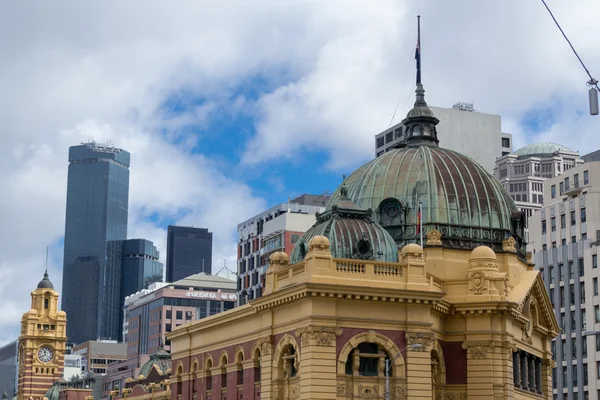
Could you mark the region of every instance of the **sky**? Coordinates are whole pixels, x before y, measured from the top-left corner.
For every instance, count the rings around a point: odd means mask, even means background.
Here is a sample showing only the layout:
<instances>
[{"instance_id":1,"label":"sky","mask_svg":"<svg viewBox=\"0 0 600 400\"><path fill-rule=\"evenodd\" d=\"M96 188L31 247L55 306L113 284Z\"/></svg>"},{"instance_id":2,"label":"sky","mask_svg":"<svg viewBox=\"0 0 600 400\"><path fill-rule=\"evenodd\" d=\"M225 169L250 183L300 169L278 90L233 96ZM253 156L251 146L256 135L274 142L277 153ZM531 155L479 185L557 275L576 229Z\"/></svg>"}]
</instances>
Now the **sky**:
<instances>
[{"instance_id":1,"label":"sky","mask_svg":"<svg viewBox=\"0 0 600 400\"><path fill-rule=\"evenodd\" d=\"M335 190L342 177L373 157L374 135L387 128L397 107L394 124L402 119L413 103L417 13L422 15L422 76L428 104L446 108L459 101L472 102L478 111L502 115L502 131L514 134L514 148L536 141L555 141L585 154L600 147L600 116L589 116L586 75L540 1L420 0L304 0L156 1L150 0L0 2L0 304L0 345L18 338L21 314L29 310L30 294L43 275L47 245L50 251L48 270L57 290L61 290L68 147L91 139L111 143L132 153L128 237L152 239L165 259L167 224L207 227L214 233L213 268L235 267L237 224L278 203L305 192L318 194ZM593 0L546 0L593 75L600 77L600 53L598 49L600 2Z\"/></svg>"}]
</instances>

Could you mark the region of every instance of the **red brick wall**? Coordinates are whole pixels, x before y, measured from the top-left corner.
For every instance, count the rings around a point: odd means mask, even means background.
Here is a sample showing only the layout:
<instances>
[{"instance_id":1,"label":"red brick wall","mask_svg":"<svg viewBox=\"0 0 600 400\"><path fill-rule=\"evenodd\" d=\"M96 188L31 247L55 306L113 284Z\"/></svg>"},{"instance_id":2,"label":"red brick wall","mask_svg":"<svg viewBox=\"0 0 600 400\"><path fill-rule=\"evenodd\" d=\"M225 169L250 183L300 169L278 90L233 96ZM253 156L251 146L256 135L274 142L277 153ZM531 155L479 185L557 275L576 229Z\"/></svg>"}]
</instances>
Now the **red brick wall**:
<instances>
[{"instance_id":1,"label":"red brick wall","mask_svg":"<svg viewBox=\"0 0 600 400\"><path fill-rule=\"evenodd\" d=\"M467 351L462 348L462 342L446 342L439 340L438 341L442 350L446 369L446 384L467 384Z\"/></svg>"}]
</instances>

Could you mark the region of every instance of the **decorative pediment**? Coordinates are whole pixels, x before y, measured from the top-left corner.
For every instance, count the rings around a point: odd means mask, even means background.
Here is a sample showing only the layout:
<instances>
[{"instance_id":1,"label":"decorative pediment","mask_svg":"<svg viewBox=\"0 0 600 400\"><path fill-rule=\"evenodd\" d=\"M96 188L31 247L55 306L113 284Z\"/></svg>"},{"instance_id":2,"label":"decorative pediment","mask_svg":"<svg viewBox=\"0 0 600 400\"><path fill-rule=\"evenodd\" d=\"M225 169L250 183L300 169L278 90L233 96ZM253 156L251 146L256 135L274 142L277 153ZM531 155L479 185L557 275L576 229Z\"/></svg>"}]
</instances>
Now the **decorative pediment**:
<instances>
[{"instance_id":1,"label":"decorative pediment","mask_svg":"<svg viewBox=\"0 0 600 400\"><path fill-rule=\"evenodd\" d=\"M532 326L526 326L529 333L535 324L543 329L553 332L556 336L560 331L560 328L555 317L551 302L547 292L541 275L538 270L523 272L521 276L521 282L512 289L509 294L508 299L511 303L517 303L517 310L521 316L529 321ZM530 334L524 334L528 337Z\"/></svg>"}]
</instances>

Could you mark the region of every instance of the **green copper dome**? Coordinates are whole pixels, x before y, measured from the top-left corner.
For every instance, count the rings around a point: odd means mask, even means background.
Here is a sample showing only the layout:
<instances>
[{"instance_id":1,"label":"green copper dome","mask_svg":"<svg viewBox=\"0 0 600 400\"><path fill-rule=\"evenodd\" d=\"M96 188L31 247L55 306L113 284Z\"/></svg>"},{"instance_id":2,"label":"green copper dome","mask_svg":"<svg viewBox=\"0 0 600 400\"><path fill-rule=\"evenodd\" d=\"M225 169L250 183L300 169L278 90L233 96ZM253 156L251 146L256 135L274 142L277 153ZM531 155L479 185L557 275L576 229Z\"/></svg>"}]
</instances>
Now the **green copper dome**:
<instances>
[{"instance_id":1,"label":"green copper dome","mask_svg":"<svg viewBox=\"0 0 600 400\"><path fill-rule=\"evenodd\" d=\"M559 144L548 142L540 142L527 145L515 151L514 155L515 154L521 157L538 157L543 158L552 156L553 153L557 151L574 152L565 146Z\"/></svg>"},{"instance_id":2,"label":"green copper dome","mask_svg":"<svg viewBox=\"0 0 600 400\"><path fill-rule=\"evenodd\" d=\"M438 147L437 126L438 121L425 103L423 86L419 84L416 91L418 100L403 122L403 140L397 147L362 166L346 179L343 190L347 192L347 197L360 208L374 210L376 221L391 234L398 247L420 241L418 218L419 203L421 206L421 225L424 232L435 229L441 232L443 245L447 247L471 249L480 245L487 245L502 252L502 241L509 236L515 237L518 247L523 251L524 215L519 212L512 199L500 182L472 159L456 152ZM342 196L339 188L331 197L327 209L331 208Z\"/></svg>"},{"instance_id":3,"label":"green copper dome","mask_svg":"<svg viewBox=\"0 0 600 400\"><path fill-rule=\"evenodd\" d=\"M291 264L303 261L308 251L308 244L314 236L324 236L328 238L331 244L330 250L334 258L341 258L398 262L398 249L394 240L385 229L375 222L370 209L366 210L359 208L348 199L345 184L341 185L337 202L322 214L317 215L317 222L297 241L290 257Z\"/></svg>"},{"instance_id":4,"label":"green copper dome","mask_svg":"<svg viewBox=\"0 0 600 400\"><path fill-rule=\"evenodd\" d=\"M150 355L149 361L146 362L141 368L139 374L147 378L152 368L153 368L155 365L160 373L165 374L170 371L172 366L170 354L163 349L162 345L156 353Z\"/></svg>"}]
</instances>

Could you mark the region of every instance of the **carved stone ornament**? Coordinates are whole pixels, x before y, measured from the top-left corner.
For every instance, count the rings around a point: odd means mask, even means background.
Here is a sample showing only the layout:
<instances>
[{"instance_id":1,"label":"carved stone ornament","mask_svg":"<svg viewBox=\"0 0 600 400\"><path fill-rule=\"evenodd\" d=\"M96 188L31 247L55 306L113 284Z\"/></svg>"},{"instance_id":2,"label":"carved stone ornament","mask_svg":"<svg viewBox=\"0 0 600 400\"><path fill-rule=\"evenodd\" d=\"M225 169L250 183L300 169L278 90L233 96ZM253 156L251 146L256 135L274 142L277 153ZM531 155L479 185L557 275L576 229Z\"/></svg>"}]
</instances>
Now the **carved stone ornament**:
<instances>
[{"instance_id":1,"label":"carved stone ornament","mask_svg":"<svg viewBox=\"0 0 600 400\"><path fill-rule=\"evenodd\" d=\"M431 334L413 333L406 333L406 338L407 342L408 350L419 351L427 351L428 347L432 345L435 337ZM421 345L417 347L411 347L417 344Z\"/></svg>"},{"instance_id":2,"label":"carved stone ornament","mask_svg":"<svg viewBox=\"0 0 600 400\"><path fill-rule=\"evenodd\" d=\"M468 356L472 359L486 359L489 352L491 352L494 346L494 343L468 343L464 342L462 345L462 348L467 350Z\"/></svg>"},{"instance_id":3,"label":"carved stone ornament","mask_svg":"<svg viewBox=\"0 0 600 400\"><path fill-rule=\"evenodd\" d=\"M407 395L407 389L406 385L402 384L400 384L395 386L392 390L392 394L391 394L393 399L398 399L405 398Z\"/></svg>"},{"instance_id":4,"label":"carved stone ornament","mask_svg":"<svg viewBox=\"0 0 600 400\"><path fill-rule=\"evenodd\" d=\"M505 397L503 393L501 392L495 392L494 395L494 400L503 400Z\"/></svg>"},{"instance_id":5,"label":"carved stone ornament","mask_svg":"<svg viewBox=\"0 0 600 400\"><path fill-rule=\"evenodd\" d=\"M304 328L300 328L295 332L296 336L301 338L301 343L302 347L309 346L313 340L317 346L334 346L336 342L336 337L341 335L342 331L342 328L322 327L308 327Z\"/></svg>"},{"instance_id":6,"label":"carved stone ornament","mask_svg":"<svg viewBox=\"0 0 600 400\"><path fill-rule=\"evenodd\" d=\"M529 344L532 344L532 339L533 325L530 320L527 320L524 326L522 326L522 341L523 341Z\"/></svg>"},{"instance_id":7,"label":"carved stone ornament","mask_svg":"<svg viewBox=\"0 0 600 400\"><path fill-rule=\"evenodd\" d=\"M300 386L297 384L290 386L289 391L289 399L292 400L298 399L300 396Z\"/></svg>"},{"instance_id":8,"label":"carved stone ornament","mask_svg":"<svg viewBox=\"0 0 600 400\"><path fill-rule=\"evenodd\" d=\"M517 252L516 245L516 241L512 236L502 241L504 242L502 242L503 251L515 253Z\"/></svg>"},{"instance_id":9,"label":"carved stone ornament","mask_svg":"<svg viewBox=\"0 0 600 400\"><path fill-rule=\"evenodd\" d=\"M427 240L426 245L429 246L437 246L442 245L441 236L442 236L440 232L434 229L434 230L429 231L426 236Z\"/></svg>"},{"instance_id":10,"label":"carved stone ornament","mask_svg":"<svg viewBox=\"0 0 600 400\"><path fill-rule=\"evenodd\" d=\"M412 252L409 252L405 253L401 253L400 256L400 261L403 262L409 260L424 261L424 254L422 253Z\"/></svg>"},{"instance_id":11,"label":"carved stone ornament","mask_svg":"<svg viewBox=\"0 0 600 400\"><path fill-rule=\"evenodd\" d=\"M466 400L467 398L467 393L465 392L446 392L444 398L444 400Z\"/></svg>"},{"instance_id":12,"label":"carved stone ornament","mask_svg":"<svg viewBox=\"0 0 600 400\"><path fill-rule=\"evenodd\" d=\"M269 336L258 339L257 342L258 347L260 348L261 356L266 356L271 355L273 338L269 334Z\"/></svg>"},{"instance_id":13,"label":"carved stone ornament","mask_svg":"<svg viewBox=\"0 0 600 400\"><path fill-rule=\"evenodd\" d=\"M358 387L358 396L361 398L371 398L375 399L379 398L378 391L378 385L369 385L359 384Z\"/></svg>"},{"instance_id":14,"label":"carved stone ornament","mask_svg":"<svg viewBox=\"0 0 600 400\"><path fill-rule=\"evenodd\" d=\"M481 272L476 272L472 274L471 273L470 280L471 285L470 291L471 291L476 295L481 295L486 289L485 285L487 280L487 278L485 274Z\"/></svg>"}]
</instances>

